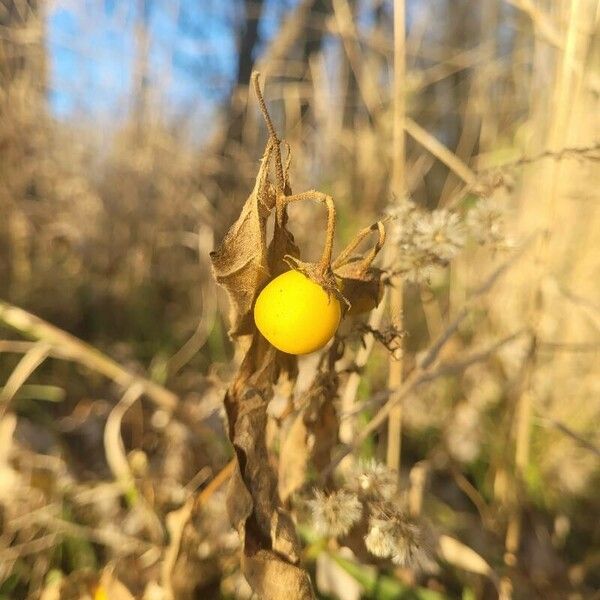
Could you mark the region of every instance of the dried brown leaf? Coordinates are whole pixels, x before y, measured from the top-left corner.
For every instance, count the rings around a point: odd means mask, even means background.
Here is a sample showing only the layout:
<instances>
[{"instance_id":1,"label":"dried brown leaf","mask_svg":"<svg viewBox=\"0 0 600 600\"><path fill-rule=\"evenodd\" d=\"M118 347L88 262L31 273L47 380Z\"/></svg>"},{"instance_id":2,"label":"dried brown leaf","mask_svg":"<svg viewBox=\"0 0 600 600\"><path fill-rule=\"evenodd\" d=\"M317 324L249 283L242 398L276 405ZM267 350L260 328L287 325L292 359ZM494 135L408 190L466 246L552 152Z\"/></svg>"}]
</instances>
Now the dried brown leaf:
<instances>
[{"instance_id":1,"label":"dried brown leaf","mask_svg":"<svg viewBox=\"0 0 600 600\"><path fill-rule=\"evenodd\" d=\"M252 333L254 329L252 314L252 307L256 296L270 275L268 263L266 237L266 222L275 204L276 196L275 191L268 179L269 166L273 151L273 145L269 143L264 153L253 190L243 207L240 216L228 231L218 248L210 254L216 280L225 287L231 303L230 316L230 335L237 336Z\"/></svg>"},{"instance_id":2,"label":"dried brown leaf","mask_svg":"<svg viewBox=\"0 0 600 600\"><path fill-rule=\"evenodd\" d=\"M308 443L309 432L304 420L304 412L302 411L294 417L292 424L286 434L281 446L279 465L279 474L278 483L279 495L284 503L292 494L303 486L306 480L308 464L308 456L309 452Z\"/></svg>"},{"instance_id":3,"label":"dried brown leaf","mask_svg":"<svg viewBox=\"0 0 600 600\"><path fill-rule=\"evenodd\" d=\"M305 483L309 464L312 464L318 473L325 469L330 462L333 449L337 441L337 434L339 423L336 410L333 403L337 392L337 375L334 368L335 361L338 357L338 349L333 346L328 355L329 363L325 371L319 372L306 394L305 404L295 417L282 443L279 464L279 494L284 503L293 493L302 488Z\"/></svg>"},{"instance_id":4,"label":"dried brown leaf","mask_svg":"<svg viewBox=\"0 0 600 600\"><path fill-rule=\"evenodd\" d=\"M301 600L313 598L309 577L305 571L298 567L300 550L294 526L288 515L281 508L277 497L275 476L270 466L265 440L266 412L270 391L250 387L252 383L263 384L270 368L256 371L262 376L244 379L248 386L246 393L241 393L240 382L232 387L225 400L230 428L230 435L237 457L237 467L230 481L227 502L231 521L240 534L243 548L242 563L243 572L254 591L262 598L277 600L294 598ZM268 366L274 364L272 353L265 353L263 357ZM260 353L254 343L248 354Z\"/></svg>"},{"instance_id":5,"label":"dried brown leaf","mask_svg":"<svg viewBox=\"0 0 600 600\"><path fill-rule=\"evenodd\" d=\"M262 600L309 600L314 599L314 595L308 574L300 568L283 561L273 552L268 550L260 550L251 556L245 556L242 562L243 571L250 585L259 595Z\"/></svg>"}]
</instances>

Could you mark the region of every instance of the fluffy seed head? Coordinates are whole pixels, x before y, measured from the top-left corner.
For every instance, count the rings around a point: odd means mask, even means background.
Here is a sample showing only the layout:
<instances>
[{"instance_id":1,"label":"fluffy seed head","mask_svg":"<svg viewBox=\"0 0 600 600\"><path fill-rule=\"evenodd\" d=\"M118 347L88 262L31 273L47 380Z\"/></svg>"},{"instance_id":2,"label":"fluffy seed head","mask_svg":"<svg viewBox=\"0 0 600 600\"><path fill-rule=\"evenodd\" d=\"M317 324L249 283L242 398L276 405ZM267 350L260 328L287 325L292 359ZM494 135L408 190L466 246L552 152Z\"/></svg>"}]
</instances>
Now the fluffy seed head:
<instances>
[{"instance_id":1,"label":"fluffy seed head","mask_svg":"<svg viewBox=\"0 0 600 600\"><path fill-rule=\"evenodd\" d=\"M415 226L415 243L424 250L436 256L441 260L446 261L451 259L458 254L465 244L465 236L464 229L458 215L443 209L433 211L430 215L424 216L418 220Z\"/></svg>"},{"instance_id":2,"label":"fluffy seed head","mask_svg":"<svg viewBox=\"0 0 600 600\"><path fill-rule=\"evenodd\" d=\"M505 208L497 201L490 198L481 198L474 207L469 210L466 221L470 233L476 241L482 244L488 243L495 244L501 243L505 237Z\"/></svg>"},{"instance_id":3,"label":"fluffy seed head","mask_svg":"<svg viewBox=\"0 0 600 600\"><path fill-rule=\"evenodd\" d=\"M355 494L344 490L340 490L327 494L317 489L313 499L309 501L309 506L311 510L313 523L317 532L323 535L335 537L347 534L353 526L360 520L362 513L362 504Z\"/></svg>"},{"instance_id":4,"label":"fluffy seed head","mask_svg":"<svg viewBox=\"0 0 600 600\"><path fill-rule=\"evenodd\" d=\"M387 505L375 509L373 514L369 520L369 530L364 539L367 550L374 556L391 559L395 564L403 566L412 564L417 560L417 556L420 551L420 533L418 527L402 513L393 507Z\"/></svg>"},{"instance_id":5,"label":"fluffy seed head","mask_svg":"<svg viewBox=\"0 0 600 600\"><path fill-rule=\"evenodd\" d=\"M383 464L373 459L369 460L361 460L358 465L356 472L354 486L359 494L371 499L381 499L388 500L397 492L397 475Z\"/></svg>"},{"instance_id":6,"label":"fluffy seed head","mask_svg":"<svg viewBox=\"0 0 600 600\"><path fill-rule=\"evenodd\" d=\"M394 552L394 545L393 524L388 520L376 518L369 519L369 530L364 539L367 550L372 554L380 558L390 558Z\"/></svg>"}]
</instances>

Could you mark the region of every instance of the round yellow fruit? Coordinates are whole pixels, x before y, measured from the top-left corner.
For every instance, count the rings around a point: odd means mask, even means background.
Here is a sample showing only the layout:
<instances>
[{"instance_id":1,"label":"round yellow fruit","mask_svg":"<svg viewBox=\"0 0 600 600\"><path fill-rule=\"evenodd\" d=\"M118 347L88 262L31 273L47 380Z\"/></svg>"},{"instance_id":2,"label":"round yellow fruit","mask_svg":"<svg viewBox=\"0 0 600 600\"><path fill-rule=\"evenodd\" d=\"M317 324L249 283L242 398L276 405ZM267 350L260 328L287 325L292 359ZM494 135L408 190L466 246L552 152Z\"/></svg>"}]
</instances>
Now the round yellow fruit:
<instances>
[{"instance_id":1,"label":"round yellow fruit","mask_svg":"<svg viewBox=\"0 0 600 600\"><path fill-rule=\"evenodd\" d=\"M328 294L322 287L298 271L290 270L272 280L260 293L255 303L254 312L255 323L260 332L273 346L284 352L297 355L311 353L325 346L337 330L341 317L341 304L332 294Z\"/></svg>"},{"instance_id":2,"label":"round yellow fruit","mask_svg":"<svg viewBox=\"0 0 600 600\"><path fill-rule=\"evenodd\" d=\"M96 588L94 594L94 600L108 600L108 596L105 589L102 585L99 584Z\"/></svg>"}]
</instances>

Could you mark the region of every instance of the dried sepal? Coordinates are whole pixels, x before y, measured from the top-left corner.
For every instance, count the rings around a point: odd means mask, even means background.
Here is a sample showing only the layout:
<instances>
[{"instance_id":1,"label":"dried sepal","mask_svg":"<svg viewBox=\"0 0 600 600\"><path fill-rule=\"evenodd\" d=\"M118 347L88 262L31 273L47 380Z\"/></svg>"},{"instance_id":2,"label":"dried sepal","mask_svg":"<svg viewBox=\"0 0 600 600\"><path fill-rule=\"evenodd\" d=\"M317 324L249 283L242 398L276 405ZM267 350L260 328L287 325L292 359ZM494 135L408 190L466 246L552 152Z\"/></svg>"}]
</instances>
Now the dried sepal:
<instances>
[{"instance_id":1,"label":"dried sepal","mask_svg":"<svg viewBox=\"0 0 600 600\"><path fill-rule=\"evenodd\" d=\"M298 271L305 275L307 278L321 286L329 295L335 298L344 305L350 308L350 302L342 292L338 283L332 271L328 270L323 271L318 263L305 262L288 254L285 258L286 263L293 269Z\"/></svg>"},{"instance_id":2,"label":"dried sepal","mask_svg":"<svg viewBox=\"0 0 600 600\"><path fill-rule=\"evenodd\" d=\"M378 305L383 295L383 285L381 279L382 272L371 265L385 243L386 234L384 221L379 221L361 230L338 256L333 263L332 267L336 277L341 282L340 286L343 294L348 301L349 307L348 314L355 315L370 311ZM359 244L374 232L377 232L377 239L375 244L365 256L358 256L353 254Z\"/></svg>"},{"instance_id":3,"label":"dried sepal","mask_svg":"<svg viewBox=\"0 0 600 600\"><path fill-rule=\"evenodd\" d=\"M333 262L332 268L337 271L342 270L347 267L349 272L357 275L364 274L371 267L374 260L384 245L386 237L385 222L388 219L377 221L377 222L359 231L349 244L344 248ZM362 241L375 231L378 233L377 241L371 250L363 257L353 255L353 253Z\"/></svg>"}]
</instances>

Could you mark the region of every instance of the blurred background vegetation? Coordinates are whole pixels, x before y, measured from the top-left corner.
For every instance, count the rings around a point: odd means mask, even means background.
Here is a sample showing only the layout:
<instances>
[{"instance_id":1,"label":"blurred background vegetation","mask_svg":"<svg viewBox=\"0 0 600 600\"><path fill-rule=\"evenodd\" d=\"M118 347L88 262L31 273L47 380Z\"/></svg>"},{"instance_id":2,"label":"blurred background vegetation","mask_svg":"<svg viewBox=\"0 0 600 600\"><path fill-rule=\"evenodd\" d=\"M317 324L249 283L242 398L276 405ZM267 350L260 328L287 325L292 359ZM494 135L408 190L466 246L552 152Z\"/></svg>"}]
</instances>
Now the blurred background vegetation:
<instances>
[{"instance_id":1,"label":"blurred background vegetation","mask_svg":"<svg viewBox=\"0 0 600 600\"><path fill-rule=\"evenodd\" d=\"M291 173L295 192L316 187L337 199L339 247L389 208L393 125L393 6L390 0L1 0L0 5L0 500L0 598L76 597L109 564L136 597L166 598L161 571L168 542L160 521L215 475L232 456L220 418L222 389L233 371L233 348L227 336L227 302L213 282L208 254L236 217L252 186L267 134L247 86L253 69L261 71L273 120L292 149ZM491 247L473 244L426 282L407 283L404 289L405 371L458 313L469 295L508 255L507 248L535 234L543 239L519 259L465 321L444 352L447 359L524 328L532 331L532 345L518 339L460 374L437 380L406 401L401 475L406 484L426 472L425 504L432 519L478 552L499 573L509 572L516 598L600 598L599 460L600 452L600 196L600 5L594 0L406 0L406 193L423 209L472 206L485 196L502 207L509 244ZM181 543L195 549L178 562L172 585L177 598L246 597L236 562L236 539L228 529L222 501L207 506L194 535ZM345 568L371 597L497 597L492 578L443 562L434 574L386 571L388 596L366 581L372 574ZM291 229L308 257L319 256L321 213L305 206L292 209ZM386 388L387 351L376 344L360 380L359 401ZM124 494L118 459L110 456L110 415L116 418L128 475L136 482ZM143 401L121 396L136 376L155 385ZM384 433L365 447L365 455L384 458ZM323 585L323 595L353 599L352 593ZM340 565L323 564L340 587Z\"/></svg>"}]
</instances>

